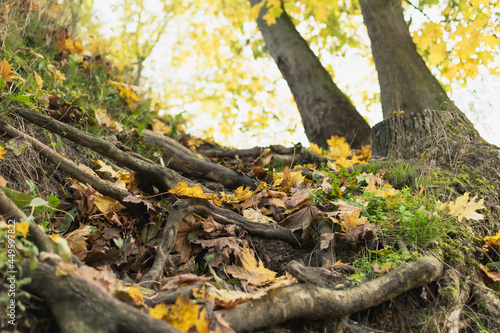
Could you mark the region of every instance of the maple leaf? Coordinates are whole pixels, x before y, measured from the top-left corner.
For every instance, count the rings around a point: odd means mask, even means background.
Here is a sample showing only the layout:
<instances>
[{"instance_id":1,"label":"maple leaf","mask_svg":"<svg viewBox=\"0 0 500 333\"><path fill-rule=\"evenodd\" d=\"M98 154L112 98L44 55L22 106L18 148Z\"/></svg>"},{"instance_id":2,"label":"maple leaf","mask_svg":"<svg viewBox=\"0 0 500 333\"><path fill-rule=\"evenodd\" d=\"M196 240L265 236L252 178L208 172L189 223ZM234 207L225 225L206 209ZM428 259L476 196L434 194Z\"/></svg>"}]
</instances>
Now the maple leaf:
<instances>
[{"instance_id":1,"label":"maple leaf","mask_svg":"<svg viewBox=\"0 0 500 333\"><path fill-rule=\"evenodd\" d=\"M158 119L154 119L152 126L153 131L156 132L166 134L170 133L172 130L172 128L164 123L162 120Z\"/></svg>"},{"instance_id":2,"label":"maple leaf","mask_svg":"<svg viewBox=\"0 0 500 333\"><path fill-rule=\"evenodd\" d=\"M345 142L345 138L344 137L340 137L335 135L336 136L331 136L331 137L327 142L328 145L330 150L329 154L332 158L337 159L343 157L348 157L350 153L350 148L349 144Z\"/></svg>"},{"instance_id":3,"label":"maple leaf","mask_svg":"<svg viewBox=\"0 0 500 333\"><path fill-rule=\"evenodd\" d=\"M499 282L500 280L500 270L496 269L494 270L490 270L486 267L481 264L478 264L480 269L494 282Z\"/></svg>"},{"instance_id":4,"label":"maple leaf","mask_svg":"<svg viewBox=\"0 0 500 333\"><path fill-rule=\"evenodd\" d=\"M120 202L110 197L104 196L99 194L95 197L94 202L98 209L105 215L107 215L111 213L115 213L125 208Z\"/></svg>"},{"instance_id":5,"label":"maple leaf","mask_svg":"<svg viewBox=\"0 0 500 333\"><path fill-rule=\"evenodd\" d=\"M467 219L480 220L484 218L484 215L477 213L476 210L485 208L484 204L484 198L475 203L477 196L469 200L469 193L467 192L455 200L448 203L440 206L441 210L443 207L448 209L447 214L453 216L457 217L460 222L464 217Z\"/></svg>"},{"instance_id":6,"label":"maple leaf","mask_svg":"<svg viewBox=\"0 0 500 333\"><path fill-rule=\"evenodd\" d=\"M484 246L486 247L489 246L494 248L498 248L500 245L500 229L495 236L487 236L482 239L486 242Z\"/></svg>"},{"instance_id":7,"label":"maple leaf","mask_svg":"<svg viewBox=\"0 0 500 333\"><path fill-rule=\"evenodd\" d=\"M179 182L174 189L169 190L170 193L183 196L199 198L210 199L214 197L214 195L210 194L205 194L202 189L200 185L196 185L192 187L190 187L184 182Z\"/></svg>"},{"instance_id":8,"label":"maple leaf","mask_svg":"<svg viewBox=\"0 0 500 333\"><path fill-rule=\"evenodd\" d=\"M15 72L11 70L11 66L8 62L4 56L4 60L0 62L0 77L6 82L11 82L16 78L15 73Z\"/></svg>"},{"instance_id":9,"label":"maple leaf","mask_svg":"<svg viewBox=\"0 0 500 333\"><path fill-rule=\"evenodd\" d=\"M66 239L68 243L68 245L74 252L78 252L84 250L86 250L87 245L86 241L92 230L91 226L86 225L81 227L80 228L73 231L66 236Z\"/></svg>"},{"instance_id":10,"label":"maple leaf","mask_svg":"<svg viewBox=\"0 0 500 333\"><path fill-rule=\"evenodd\" d=\"M30 223L28 222L20 222L15 225L15 231L20 233L22 234L25 239L28 232Z\"/></svg>"},{"instance_id":11,"label":"maple leaf","mask_svg":"<svg viewBox=\"0 0 500 333\"><path fill-rule=\"evenodd\" d=\"M276 222L271 218L267 216L266 216L258 210L252 208L248 208L248 209L243 210L243 216L247 219L254 222L269 224L276 224Z\"/></svg>"},{"instance_id":12,"label":"maple leaf","mask_svg":"<svg viewBox=\"0 0 500 333\"><path fill-rule=\"evenodd\" d=\"M365 217L359 217L361 210L362 209L356 209L356 210L350 213L345 213L344 218L341 222L341 226L343 230L347 232L359 226L364 224L369 220Z\"/></svg>"},{"instance_id":13,"label":"maple leaf","mask_svg":"<svg viewBox=\"0 0 500 333\"><path fill-rule=\"evenodd\" d=\"M318 155L322 155L323 153L323 149L318 146L317 144L311 143L310 142L309 150L315 154Z\"/></svg>"},{"instance_id":14,"label":"maple leaf","mask_svg":"<svg viewBox=\"0 0 500 333\"><path fill-rule=\"evenodd\" d=\"M260 258L258 264L253 254L251 253L249 248L243 248L242 252L239 256L239 258L243 266L243 267L233 265L226 267L226 272L230 274L234 277L243 280L252 285L260 286L268 283L274 281L277 273L272 271L265 268Z\"/></svg>"},{"instance_id":15,"label":"maple leaf","mask_svg":"<svg viewBox=\"0 0 500 333\"><path fill-rule=\"evenodd\" d=\"M66 80L65 74L62 73L52 65L48 65L47 67L49 71L53 76L55 81L61 84Z\"/></svg>"},{"instance_id":16,"label":"maple leaf","mask_svg":"<svg viewBox=\"0 0 500 333\"><path fill-rule=\"evenodd\" d=\"M120 288L116 291L115 296L119 299L129 304L132 304L138 306L144 306L144 299L143 295L140 290L139 287L135 286L130 286L132 287L121 289L123 288Z\"/></svg>"},{"instance_id":17,"label":"maple leaf","mask_svg":"<svg viewBox=\"0 0 500 333\"><path fill-rule=\"evenodd\" d=\"M206 318L206 308L200 305L192 303L186 295L179 295L174 305L168 306L162 303L150 309L149 313L152 317L163 320L175 327L185 332L191 331L192 327L199 333L209 333L209 322Z\"/></svg>"}]
</instances>

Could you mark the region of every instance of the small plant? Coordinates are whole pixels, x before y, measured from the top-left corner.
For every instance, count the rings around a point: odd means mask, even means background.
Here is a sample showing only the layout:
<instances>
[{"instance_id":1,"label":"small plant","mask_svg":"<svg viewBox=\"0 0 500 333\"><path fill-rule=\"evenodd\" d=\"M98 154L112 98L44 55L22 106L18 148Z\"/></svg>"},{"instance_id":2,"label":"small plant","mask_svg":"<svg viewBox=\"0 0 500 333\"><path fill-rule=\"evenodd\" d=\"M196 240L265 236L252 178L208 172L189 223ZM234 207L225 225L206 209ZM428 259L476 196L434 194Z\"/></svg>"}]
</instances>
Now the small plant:
<instances>
[{"instance_id":1,"label":"small plant","mask_svg":"<svg viewBox=\"0 0 500 333\"><path fill-rule=\"evenodd\" d=\"M360 284L367 278L374 278L378 275L383 274L409 261L420 258L422 255L415 251L411 252L405 251L400 251L394 252L391 246L385 245L383 250L379 250L369 251L366 257L359 258L353 262L353 265L356 269L356 273L347 278L355 284Z\"/></svg>"}]
</instances>

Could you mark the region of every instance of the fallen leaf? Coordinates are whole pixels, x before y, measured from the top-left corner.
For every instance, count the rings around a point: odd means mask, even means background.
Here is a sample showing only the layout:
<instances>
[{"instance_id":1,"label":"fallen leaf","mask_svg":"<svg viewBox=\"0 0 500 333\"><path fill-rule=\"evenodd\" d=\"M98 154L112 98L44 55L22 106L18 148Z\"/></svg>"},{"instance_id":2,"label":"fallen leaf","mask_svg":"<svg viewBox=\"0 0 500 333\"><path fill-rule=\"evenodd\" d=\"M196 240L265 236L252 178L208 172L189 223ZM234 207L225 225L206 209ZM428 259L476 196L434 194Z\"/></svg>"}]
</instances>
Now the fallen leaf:
<instances>
[{"instance_id":1,"label":"fallen leaf","mask_svg":"<svg viewBox=\"0 0 500 333\"><path fill-rule=\"evenodd\" d=\"M495 248L499 248L500 244L500 229L495 236L487 236L482 239L485 241L485 247L489 246Z\"/></svg>"},{"instance_id":2,"label":"fallen leaf","mask_svg":"<svg viewBox=\"0 0 500 333\"><path fill-rule=\"evenodd\" d=\"M343 220L341 220L341 225L343 230L347 232L359 226L364 224L369 220L365 217L359 217L361 210L359 208L354 211L350 213L346 213Z\"/></svg>"},{"instance_id":3,"label":"fallen leaf","mask_svg":"<svg viewBox=\"0 0 500 333\"><path fill-rule=\"evenodd\" d=\"M448 209L448 215L456 216L460 222L464 217L467 219L480 220L484 218L484 215L477 213L476 210L485 208L484 204L484 198L475 203L476 197L469 200L469 193L467 192L455 200L450 202L446 205Z\"/></svg>"},{"instance_id":4,"label":"fallen leaf","mask_svg":"<svg viewBox=\"0 0 500 333\"><path fill-rule=\"evenodd\" d=\"M166 290L175 289L179 287L191 284L202 281L207 281L211 279L211 277L199 276L192 274L183 274L175 276L167 277L160 280L161 285L159 290L162 291Z\"/></svg>"},{"instance_id":5,"label":"fallen leaf","mask_svg":"<svg viewBox=\"0 0 500 333\"><path fill-rule=\"evenodd\" d=\"M276 224L276 222L271 218L263 214L258 210L252 208L248 208L248 209L243 210L243 216L247 219L254 222L269 224Z\"/></svg>"},{"instance_id":6,"label":"fallen leaf","mask_svg":"<svg viewBox=\"0 0 500 333\"><path fill-rule=\"evenodd\" d=\"M179 295L176 300L175 305L167 306L164 304L160 304L150 309L149 313L152 317L163 320L182 331L187 332L195 328L197 333L209 333L209 322L206 318L206 308L200 305L192 303L186 295Z\"/></svg>"},{"instance_id":7,"label":"fallen leaf","mask_svg":"<svg viewBox=\"0 0 500 333\"><path fill-rule=\"evenodd\" d=\"M92 230L91 226L86 225L81 227L80 228L73 231L66 236L66 241L68 242L68 246L70 247L73 252L78 252L84 250L86 250L87 245L86 241Z\"/></svg>"},{"instance_id":8,"label":"fallen leaf","mask_svg":"<svg viewBox=\"0 0 500 333\"><path fill-rule=\"evenodd\" d=\"M481 270L494 282L499 282L500 280L500 271L499 269L491 270L481 264L478 264Z\"/></svg>"},{"instance_id":9,"label":"fallen leaf","mask_svg":"<svg viewBox=\"0 0 500 333\"><path fill-rule=\"evenodd\" d=\"M95 196L94 202L98 209L105 215L112 214L110 213L115 213L125 208L120 202L110 197L104 196L99 194Z\"/></svg>"},{"instance_id":10,"label":"fallen leaf","mask_svg":"<svg viewBox=\"0 0 500 333\"><path fill-rule=\"evenodd\" d=\"M39 89L41 90L43 87L43 80L40 75L36 72L34 72L35 80Z\"/></svg>"},{"instance_id":11,"label":"fallen leaf","mask_svg":"<svg viewBox=\"0 0 500 333\"><path fill-rule=\"evenodd\" d=\"M322 216L322 211L317 208L318 207L312 206L307 206L290 215L280 222L278 223L282 226L292 230L293 231L303 229L308 229L311 223L316 220L320 219Z\"/></svg>"},{"instance_id":12,"label":"fallen leaf","mask_svg":"<svg viewBox=\"0 0 500 333\"><path fill-rule=\"evenodd\" d=\"M20 233L22 234L25 239L26 237L27 232L28 234L30 222L20 222L15 224L15 231Z\"/></svg>"},{"instance_id":13,"label":"fallen leaf","mask_svg":"<svg viewBox=\"0 0 500 333\"><path fill-rule=\"evenodd\" d=\"M276 272L266 269L260 259L258 264L253 254L251 253L249 248L243 248L242 252L239 256L239 258L243 266L243 267L233 265L226 267L226 272L230 274L234 277L245 281L250 284L254 285L259 286L266 284L275 280Z\"/></svg>"},{"instance_id":14,"label":"fallen leaf","mask_svg":"<svg viewBox=\"0 0 500 333\"><path fill-rule=\"evenodd\" d=\"M0 62L0 77L6 82L11 82L16 78L15 73L15 72L11 70L11 66L8 62L4 56L4 60Z\"/></svg>"}]
</instances>

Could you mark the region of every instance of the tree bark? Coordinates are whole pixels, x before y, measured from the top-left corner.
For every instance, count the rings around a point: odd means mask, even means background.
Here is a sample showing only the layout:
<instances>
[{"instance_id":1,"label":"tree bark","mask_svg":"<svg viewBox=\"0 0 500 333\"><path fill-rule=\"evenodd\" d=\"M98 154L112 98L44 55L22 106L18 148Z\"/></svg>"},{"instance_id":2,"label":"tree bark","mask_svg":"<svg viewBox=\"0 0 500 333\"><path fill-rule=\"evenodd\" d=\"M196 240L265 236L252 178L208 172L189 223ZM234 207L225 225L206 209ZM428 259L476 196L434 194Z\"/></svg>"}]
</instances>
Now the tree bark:
<instances>
[{"instance_id":1,"label":"tree bark","mask_svg":"<svg viewBox=\"0 0 500 333\"><path fill-rule=\"evenodd\" d=\"M370 136L370 127L357 111L347 96L336 86L327 70L323 67L319 60L296 29L290 18L285 12L277 19L275 24L269 25L263 18L267 11L266 6L262 6L257 20L258 26L264 38L267 48L287 82L297 104L308 140L326 148L328 139L333 135L343 136L354 147L358 147L369 142ZM253 7L260 0L249 0Z\"/></svg>"},{"instance_id":2,"label":"tree bark","mask_svg":"<svg viewBox=\"0 0 500 333\"><path fill-rule=\"evenodd\" d=\"M410 35L401 4L401 0L359 0L364 20L371 42L372 51L378 75L381 92L381 99L384 119L391 117L395 111L418 112L425 110L437 110L460 111L449 98L441 85L428 68L422 58L418 53Z\"/></svg>"}]
</instances>

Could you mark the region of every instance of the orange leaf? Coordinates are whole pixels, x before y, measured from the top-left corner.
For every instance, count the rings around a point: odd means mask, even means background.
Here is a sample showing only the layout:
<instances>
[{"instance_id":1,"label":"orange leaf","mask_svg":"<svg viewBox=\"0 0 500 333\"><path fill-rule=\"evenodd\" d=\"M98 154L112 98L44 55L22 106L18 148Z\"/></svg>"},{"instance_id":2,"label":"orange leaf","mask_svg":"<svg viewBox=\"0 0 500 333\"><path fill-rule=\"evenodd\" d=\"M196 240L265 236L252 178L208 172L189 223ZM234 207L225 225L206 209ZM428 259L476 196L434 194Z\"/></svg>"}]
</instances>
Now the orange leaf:
<instances>
[{"instance_id":1,"label":"orange leaf","mask_svg":"<svg viewBox=\"0 0 500 333\"><path fill-rule=\"evenodd\" d=\"M6 82L11 82L16 78L15 73L15 72L11 70L11 66L6 60L6 58L4 58L4 60L0 62L0 77Z\"/></svg>"}]
</instances>

